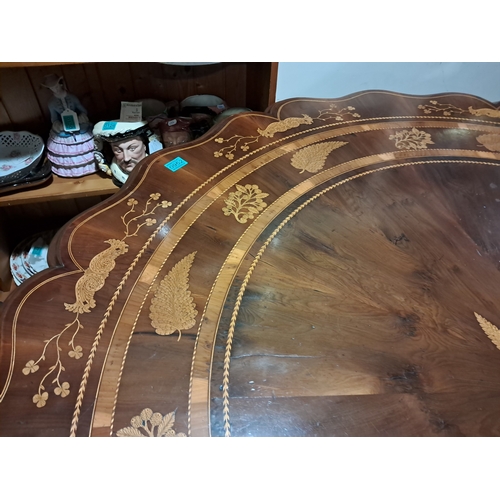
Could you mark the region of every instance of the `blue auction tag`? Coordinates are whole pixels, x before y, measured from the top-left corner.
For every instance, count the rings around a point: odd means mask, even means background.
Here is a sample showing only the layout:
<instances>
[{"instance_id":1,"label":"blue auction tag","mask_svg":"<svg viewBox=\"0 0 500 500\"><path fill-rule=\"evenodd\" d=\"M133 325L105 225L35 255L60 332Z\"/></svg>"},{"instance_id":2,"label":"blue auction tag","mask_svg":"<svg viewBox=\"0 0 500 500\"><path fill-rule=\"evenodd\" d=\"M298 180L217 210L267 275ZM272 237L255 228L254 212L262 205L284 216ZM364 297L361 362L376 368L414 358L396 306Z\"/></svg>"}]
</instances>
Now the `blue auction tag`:
<instances>
[{"instance_id":1,"label":"blue auction tag","mask_svg":"<svg viewBox=\"0 0 500 500\"><path fill-rule=\"evenodd\" d=\"M180 157L176 157L176 158L165 164L164 166L170 170L174 172L178 170L188 164L188 162Z\"/></svg>"},{"instance_id":2,"label":"blue auction tag","mask_svg":"<svg viewBox=\"0 0 500 500\"><path fill-rule=\"evenodd\" d=\"M102 128L103 132L105 130L113 130L116 128L117 122L109 121L110 122L105 122Z\"/></svg>"},{"instance_id":3,"label":"blue auction tag","mask_svg":"<svg viewBox=\"0 0 500 500\"><path fill-rule=\"evenodd\" d=\"M31 250L31 252L33 256L38 258L39 257L42 255L43 249L42 247L33 247Z\"/></svg>"}]
</instances>

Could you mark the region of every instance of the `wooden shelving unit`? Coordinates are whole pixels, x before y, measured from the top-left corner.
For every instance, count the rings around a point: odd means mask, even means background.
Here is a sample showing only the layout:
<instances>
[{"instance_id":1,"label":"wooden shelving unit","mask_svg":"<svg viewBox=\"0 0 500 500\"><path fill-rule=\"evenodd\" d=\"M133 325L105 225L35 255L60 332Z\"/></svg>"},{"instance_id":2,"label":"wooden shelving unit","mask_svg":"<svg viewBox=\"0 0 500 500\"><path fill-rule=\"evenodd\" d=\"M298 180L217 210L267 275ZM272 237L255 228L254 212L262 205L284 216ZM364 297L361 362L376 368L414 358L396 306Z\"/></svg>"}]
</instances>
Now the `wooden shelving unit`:
<instances>
[{"instance_id":1,"label":"wooden shelving unit","mask_svg":"<svg viewBox=\"0 0 500 500\"><path fill-rule=\"evenodd\" d=\"M264 111L275 99L278 63L264 62L245 63L241 62L186 66L157 63L88 63L1 62L0 67L0 130L26 130L40 135L46 140L51 126L48 104L51 93L40 85L45 75L53 73L63 76L70 92L78 96L88 111L89 118L95 123L119 115L121 101L130 101L146 98L158 99L164 101L181 100L191 95L202 94L216 95L225 100L230 107L247 107L256 111ZM76 215L102 201L118 190L111 179L98 173L75 179L64 179L53 175L51 182L28 190L0 195L0 303L12 289L12 279L10 275L9 256L16 244L26 237L39 231L60 227Z\"/></svg>"}]
</instances>

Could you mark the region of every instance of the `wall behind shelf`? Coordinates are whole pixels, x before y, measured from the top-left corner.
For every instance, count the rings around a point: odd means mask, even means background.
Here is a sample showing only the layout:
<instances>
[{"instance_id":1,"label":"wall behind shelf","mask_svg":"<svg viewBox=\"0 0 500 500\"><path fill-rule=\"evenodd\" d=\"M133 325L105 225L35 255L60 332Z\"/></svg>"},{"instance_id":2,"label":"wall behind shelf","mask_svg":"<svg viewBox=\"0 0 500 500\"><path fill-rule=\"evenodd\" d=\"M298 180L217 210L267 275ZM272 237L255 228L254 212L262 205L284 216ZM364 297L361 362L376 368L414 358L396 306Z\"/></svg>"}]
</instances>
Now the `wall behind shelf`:
<instances>
[{"instance_id":1,"label":"wall behind shelf","mask_svg":"<svg viewBox=\"0 0 500 500\"><path fill-rule=\"evenodd\" d=\"M278 72L278 82L276 96L277 101L294 97L333 98L341 97L363 90L386 90L410 94L421 95L448 92L455 92L472 94L493 102L500 101L500 63L490 62L478 63L468 62L291 62L279 63Z\"/></svg>"}]
</instances>

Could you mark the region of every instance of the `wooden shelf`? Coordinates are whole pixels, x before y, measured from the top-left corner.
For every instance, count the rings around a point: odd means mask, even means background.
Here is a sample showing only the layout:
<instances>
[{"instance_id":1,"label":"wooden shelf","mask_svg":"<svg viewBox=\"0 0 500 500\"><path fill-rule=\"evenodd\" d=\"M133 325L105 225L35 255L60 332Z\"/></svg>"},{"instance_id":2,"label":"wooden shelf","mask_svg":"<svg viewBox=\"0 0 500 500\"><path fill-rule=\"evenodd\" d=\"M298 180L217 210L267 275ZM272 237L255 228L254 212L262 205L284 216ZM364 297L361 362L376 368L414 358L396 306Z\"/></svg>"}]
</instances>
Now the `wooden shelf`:
<instances>
[{"instance_id":1,"label":"wooden shelf","mask_svg":"<svg viewBox=\"0 0 500 500\"><path fill-rule=\"evenodd\" d=\"M64 178L53 175L51 183L39 188L35 188L10 194L0 195L0 207L59 200L74 198L91 196L108 195L117 192L119 188L115 185L110 177L106 177L100 173L97 173L79 178Z\"/></svg>"}]
</instances>

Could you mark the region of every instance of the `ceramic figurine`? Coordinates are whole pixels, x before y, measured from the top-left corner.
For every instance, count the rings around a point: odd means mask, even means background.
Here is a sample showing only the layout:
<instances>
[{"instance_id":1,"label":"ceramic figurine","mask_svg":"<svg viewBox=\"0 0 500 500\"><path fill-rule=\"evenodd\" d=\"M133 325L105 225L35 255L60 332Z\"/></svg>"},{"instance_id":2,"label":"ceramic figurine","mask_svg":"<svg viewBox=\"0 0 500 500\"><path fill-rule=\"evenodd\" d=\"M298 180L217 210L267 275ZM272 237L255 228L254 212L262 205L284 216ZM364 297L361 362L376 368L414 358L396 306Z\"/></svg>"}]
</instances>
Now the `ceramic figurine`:
<instances>
[{"instance_id":1,"label":"ceramic figurine","mask_svg":"<svg viewBox=\"0 0 500 500\"><path fill-rule=\"evenodd\" d=\"M168 147L186 143L192 140L192 136L190 131L191 119L179 118L167 119L160 123L159 127L164 147Z\"/></svg>"},{"instance_id":2,"label":"ceramic figurine","mask_svg":"<svg viewBox=\"0 0 500 500\"><path fill-rule=\"evenodd\" d=\"M190 118L192 121L190 125L190 132L193 139L199 138L209 130L213 126L214 118L227 109L228 107L224 100L219 97L211 95L193 95L183 100L180 104L180 116L183 118Z\"/></svg>"},{"instance_id":3,"label":"ceramic figurine","mask_svg":"<svg viewBox=\"0 0 500 500\"><path fill-rule=\"evenodd\" d=\"M94 154L94 144L92 132L92 126L87 117L87 112L80 102L78 98L67 91L63 78L51 73L45 77L42 85L52 91L53 96L48 105L50 111L52 126L47 143L47 157L51 164L53 173L63 177L78 177L90 174L98 171Z\"/></svg>"},{"instance_id":4,"label":"ceramic figurine","mask_svg":"<svg viewBox=\"0 0 500 500\"><path fill-rule=\"evenodd\" d=\"M99 122L94 126L93 133L97 150L95 155L99 168L109 175L112 175L116 184L120 186L124 184L130 173L139 162L150 154L160 149L163 147L156 135L152 133L146 121L136 122L127 122L116 120ZM111 162L106 161L103 149L103 141L109 144L113 156Z\"/></svg>"}]
</instances>

